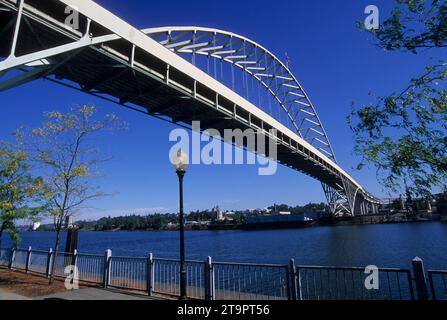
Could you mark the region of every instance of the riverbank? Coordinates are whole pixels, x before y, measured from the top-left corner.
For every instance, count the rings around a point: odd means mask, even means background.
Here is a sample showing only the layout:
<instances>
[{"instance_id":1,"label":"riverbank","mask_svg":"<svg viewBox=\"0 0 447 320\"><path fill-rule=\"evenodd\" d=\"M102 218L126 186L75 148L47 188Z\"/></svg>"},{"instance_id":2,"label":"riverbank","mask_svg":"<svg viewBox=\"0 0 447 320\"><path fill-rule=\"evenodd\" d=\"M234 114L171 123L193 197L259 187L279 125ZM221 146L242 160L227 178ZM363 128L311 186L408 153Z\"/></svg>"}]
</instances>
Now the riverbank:
<instances>
[{"instance_id":1,"label":"riverbank","mask_svg":"<svg viewBox=\"0 0 447 320\"><path fill-rule=\"evenodd\" d=\"M447 214L428 216L427 215L407 217L404 213L398 214L366 215L354 217L326 217L315 220L303 221L271 221L251 223L239 223L223 221L217 223L211 222L205 222L195 223L187 222L185 226L185 230L190 231L215 231L254 230L299 229L313 227L332 227L350 225L360 225L389 224L423 223L432 222L447 222ZM128 232L178 232L178 225L172 225L166 228L131 229L123 228L114 228L106 230L97 230L92 227L81 226L79 231L84 232L103 232L107 233ZM50 228L42 228L34 232L55 232ZM25 229L21 232L29 231Z\"/></svg>"},{"instance_id":2,"label":"riverbank","mask_svg":"<svg viewBox=\"0 0 447 320\"><path fill-rule=\"evenodd\" d=\"M264 230L287 229L297 229L313 227L332 227L350 225L354 226L359 225L390 224L424 223L430 222L441 221L447 222L447 216L445 215L436 220L430 215L411 216L409 217L401 213L396 214L368 215L353 217L325 217L317 220L303 221L268 221L271 219L265 219L265 222L260 221L253 223L230 224L222 223L208 225L208 230L220 231L235 230Z\"/></svg>"}]
</instances>

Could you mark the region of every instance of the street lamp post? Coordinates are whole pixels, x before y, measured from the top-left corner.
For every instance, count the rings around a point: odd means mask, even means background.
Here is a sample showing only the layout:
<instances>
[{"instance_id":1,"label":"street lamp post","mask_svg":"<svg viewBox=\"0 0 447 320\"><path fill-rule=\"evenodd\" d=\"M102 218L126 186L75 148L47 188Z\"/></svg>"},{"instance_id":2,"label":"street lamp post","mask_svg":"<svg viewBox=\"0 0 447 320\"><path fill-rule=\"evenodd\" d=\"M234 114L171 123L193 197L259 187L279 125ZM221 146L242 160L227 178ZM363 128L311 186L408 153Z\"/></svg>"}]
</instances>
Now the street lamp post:
<instances>
[{"instance_id":1,"label":"street lamp post","mask_svg":"<svg viewBox=\"0 0 447 320\"><path fill-rule=\"evenodd\" d=\"M179 182L179 218L180 240L180 300L187 300L187 282L185 266L185 252L184 229L185 223L184 219L183 200L183 180L188 164L188 156L183 152L180 149L174 156L172 160L178 176Z\"/></svg>"}]
</instances>

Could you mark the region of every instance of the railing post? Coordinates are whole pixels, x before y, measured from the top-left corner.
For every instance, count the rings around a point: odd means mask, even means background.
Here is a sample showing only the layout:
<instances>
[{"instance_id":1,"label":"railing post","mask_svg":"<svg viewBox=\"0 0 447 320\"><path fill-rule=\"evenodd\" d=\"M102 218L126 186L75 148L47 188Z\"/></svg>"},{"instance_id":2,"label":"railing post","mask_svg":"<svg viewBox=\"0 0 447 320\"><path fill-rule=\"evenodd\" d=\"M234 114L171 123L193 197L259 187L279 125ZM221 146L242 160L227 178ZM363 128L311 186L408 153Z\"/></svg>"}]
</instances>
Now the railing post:
<instances>
[{"instance_id":1,"label":"railing post","mask_svg":"<svg viewBox=\"0 0 447 320\"><path fill-rule=\"evenodd\" d=\"M418 257L417 257L412 260L414 279L415 279L417 295L419 300L428 300L428 290L425 272L423 262L423 260Z\"/></svg>"},{"instance_id":2,"label":"railing post","mask_svg":"<svg viewBox=\"0 0 447 320\"><path fill-rule=\"evenodd\" d=\"M105 253L104 259L104 263L103 282L103 286L104 288L108 288L110 281L110 265L112 253L113 252L109 249L107 249Z\"/></svg>"},{"instance_id":3,"label":"railing post","mask_svg":"<svg viewBox=\"0 0 447 320\"><path fill-rule=\"evenodd\" d=\"M300 268L295 267L296 279L297 279L296 283L297 291L297 300L298 300L302 301L303 299L302 291L301 276Z\"/></svg>"},{"instance_id":4,"label":"railing post","mask_svg":"<svg viewBox=\"0 0 447 320\"><path fill-rule=\"evenodd\" d=\"M78 252L76 248L73 252L72 265L76 268L77 268L77 264Z\"/></svg>"},{"instance_id":5,"label":"railing post","mask_svg":"<svg viewBox=\"0 0 447 320\"><path fill-rule=\"evenodd\" d=\"M208 257L205 262L205 300L215 300L215 284L214 271L214 267L212 263L212 258Z\"/></svg>"},{"instance_id":6,"label":"railing post","mask_svg":"<svg viewBox=\"0 0 447 320\"><path fill-rule=\"evenodd\" d=\"M147 259L147 276L146 274L147 280L147 288L148 296L153 296L154 278L154 269L153 265L154 265L153 259L153 255L154 254L150 253Z\"/></svg>"},{"instance_id":7,"label":"railing post","mask_svg":"<svg viewBox=\"0 0 447 320\"><path fill-rule=\"evenodd\" d=\"M431 299L435 301L437 300L436 292L435 285L434 287L433 275L429 273L429 280L431 296Z\"/></svg>"},{"instance_id":8,"label":"railing post","mask_svg":"<svg viewBox=\"0 0 447 320\"><path fill-rule=\"evenodd\" d=\"M17 249L13 248L11 250L11 256L9 265L9 269L12 269L13 267L14 262L15 260L16 250Z\"/></svg>"},{"instance_id":9,"label":"railing post","mask_svg":"<svg viewBox=\"0 0 447 320\"><path fill-rule=\"evenodd\" d=\"M30 245L27 252L27 254L25 268L25 272L28 273L29 271L30 264L32 251L32 247Z\"/></svg>"},{"instance_id":10,"label":"railing post","mask_svg":"<svg viewBox=\"0 0 447 320\"><path fill-rule=\"evenodd\" d=\"M288 275L287 279L288 283L288 300L297 300L297 283L296 270L295 263L294 259L291 259L289 264L288 271Z\"/></svg>"},{"instance_id":11,"label":"railing post","mask_svg":"<svg viewBox=\"0 0 447 320\"><path fill-rule=\"evenodd\" d=\"M54 249L50 248L48 253L46 269L46 275L48 278L50 277L52 272L51 268L53 256L53 250Z\"/></svg>"}]
</instances>

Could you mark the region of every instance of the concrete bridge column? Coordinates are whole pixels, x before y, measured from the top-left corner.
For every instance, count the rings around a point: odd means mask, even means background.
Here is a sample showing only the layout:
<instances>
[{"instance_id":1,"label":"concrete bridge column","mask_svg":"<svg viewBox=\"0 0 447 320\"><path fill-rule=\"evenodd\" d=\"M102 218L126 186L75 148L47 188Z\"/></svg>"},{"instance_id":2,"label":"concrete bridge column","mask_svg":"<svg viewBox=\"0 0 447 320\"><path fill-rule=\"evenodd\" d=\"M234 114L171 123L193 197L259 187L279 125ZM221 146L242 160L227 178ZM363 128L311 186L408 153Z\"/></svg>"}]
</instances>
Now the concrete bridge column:
<instances>
[{"instance_id":1,"label":"concrete bridge column","mask_svg":"<svg viewBox=\"0 0 447 320\"><path fill-rule=\"evenodd\" d=\"M355 216L364 215L364 198L359 195L358 195L355 200L354 207L354 214Z\"/></svg>"},{"instance_id":2,"label":"concrete bridge column","mask_svg":"<svg viewBox=\"0 0 447 320\"><path fill-rule=\"evenodd\" d=\"M363 214L366 215L369 213L369 209L368 206L369 208L369 203L365 200L363 200L363 206L364 210Z\"/></svg>"}]
</instances>

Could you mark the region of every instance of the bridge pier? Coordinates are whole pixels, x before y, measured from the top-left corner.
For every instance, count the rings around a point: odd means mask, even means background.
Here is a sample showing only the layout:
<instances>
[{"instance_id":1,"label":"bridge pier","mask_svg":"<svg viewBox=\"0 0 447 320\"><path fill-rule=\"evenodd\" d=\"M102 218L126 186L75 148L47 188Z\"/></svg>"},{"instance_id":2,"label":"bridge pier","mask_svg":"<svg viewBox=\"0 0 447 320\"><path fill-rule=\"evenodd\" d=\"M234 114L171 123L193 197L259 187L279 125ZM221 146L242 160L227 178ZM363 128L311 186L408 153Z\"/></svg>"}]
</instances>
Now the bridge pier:
<instances>
[{"instance_id":1,"label":"bridge pier","mask_svg":"<svg viewBox=\"0 0 447 320\"><path fill-rule=\"evenodd\" d=\"M373 208L374 208L373 212L374 214L378 214L379 213L379 209L378 204L373 204Z\"/></svg>"},{"instance_id":2,"label":"bridge pier","mask_svg":"<svg viewBox=\"0 0 447 320\"><path fill-rule=\"evenodd\" d=\"M379 214L378 205L379 204L373 203L365 199L361 196L357 196L354 203L353 214L354 216L374 214Z\"/></svg>"},{"instance_id":3,"label":"bridge pier","mask_svg":"<svg viewBox=\"0 0 447 320\"><path fill-rule=\"evenodd\" d=\"M379 212L379 204L370 202L362 197L358 197L355 202L353 212L354 216L376 214L380 213Z\"/></svg>"}]
</instances>

